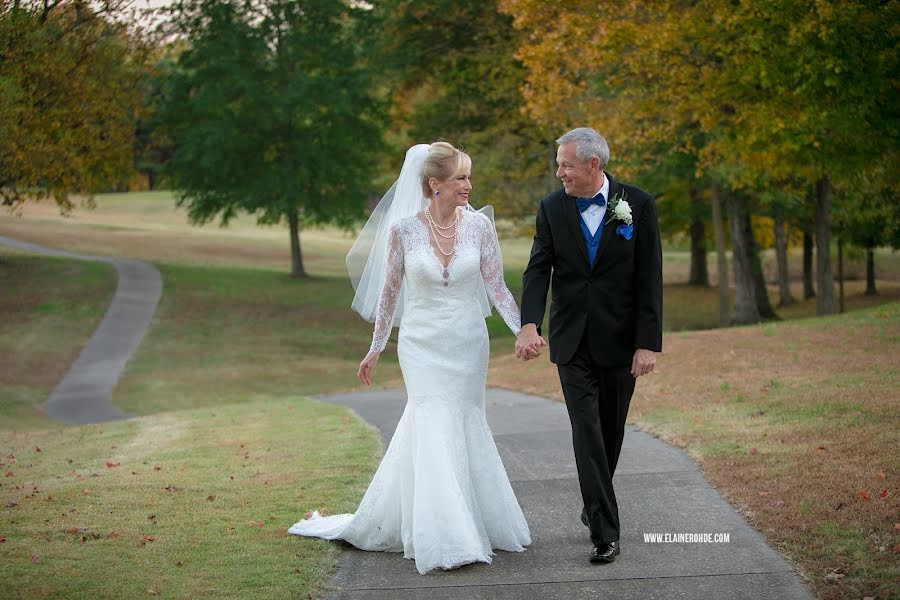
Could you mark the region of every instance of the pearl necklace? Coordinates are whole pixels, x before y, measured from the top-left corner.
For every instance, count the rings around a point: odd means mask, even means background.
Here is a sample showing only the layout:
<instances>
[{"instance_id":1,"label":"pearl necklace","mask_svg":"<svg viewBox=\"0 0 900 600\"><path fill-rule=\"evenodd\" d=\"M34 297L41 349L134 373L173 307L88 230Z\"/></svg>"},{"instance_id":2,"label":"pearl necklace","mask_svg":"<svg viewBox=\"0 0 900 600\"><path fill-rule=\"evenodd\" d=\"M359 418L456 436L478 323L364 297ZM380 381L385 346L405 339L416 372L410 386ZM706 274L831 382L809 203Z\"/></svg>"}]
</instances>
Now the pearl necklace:
<instances>
[{"instance_id":1,"label":"pearl necklace","mask_svg":"<svg viewBox=\"0 0 900 600\"><path fill-rule=\"evenodd\" d=\"M436 222L431 214L429 207L425 207L425 215L433 231L434 231L436 227L437 234L446 239L452 239L456 234L455 229L459 221L458 214L457 211L455 221L445 227L440 225ZM454 228L454 233L449 235L443 233L441 230L446 231Z\"/></svg>"},{"instance_id":2,"label":"pearl necklace","mask_svg":"<svg viewBox=\"0 0 900 600\"><path fill-rule=\"evenodd\" d=\"M432 216L428 207L425 207L425 215L436 246L443 256L452 256L455 250L460 218L458 209L456 212L456 217L454 223L449 226L442 228L446 230L453 228L454 232L452 235L446 235L438 231L441 227L437 225ZM450 251L446 251L442 248L438 239L438 235L446 239L454 239Z\"/></svg>"}]
</instances>

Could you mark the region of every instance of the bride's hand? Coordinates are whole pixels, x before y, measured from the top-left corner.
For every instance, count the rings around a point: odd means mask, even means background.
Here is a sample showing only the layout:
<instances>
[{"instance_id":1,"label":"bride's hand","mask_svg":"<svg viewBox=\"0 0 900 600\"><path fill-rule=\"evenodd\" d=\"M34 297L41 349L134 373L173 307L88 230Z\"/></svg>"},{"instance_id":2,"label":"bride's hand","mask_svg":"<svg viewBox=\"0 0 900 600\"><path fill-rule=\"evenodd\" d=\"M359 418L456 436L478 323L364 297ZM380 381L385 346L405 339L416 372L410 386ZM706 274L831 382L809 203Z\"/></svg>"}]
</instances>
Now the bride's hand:
<instances>
[{"instance_id":1,"label":"bride's hand","mask_svg":"<svg viewBox=\"0 0 900 600\"><path fill-rule=\"evenodd\" d=\"M366 385L371 385L371 376L374 369L377 364L380 354L380 352L370 351L362 361L359 366L358 375L359 380Z\"/></svg>"}]
</instances>

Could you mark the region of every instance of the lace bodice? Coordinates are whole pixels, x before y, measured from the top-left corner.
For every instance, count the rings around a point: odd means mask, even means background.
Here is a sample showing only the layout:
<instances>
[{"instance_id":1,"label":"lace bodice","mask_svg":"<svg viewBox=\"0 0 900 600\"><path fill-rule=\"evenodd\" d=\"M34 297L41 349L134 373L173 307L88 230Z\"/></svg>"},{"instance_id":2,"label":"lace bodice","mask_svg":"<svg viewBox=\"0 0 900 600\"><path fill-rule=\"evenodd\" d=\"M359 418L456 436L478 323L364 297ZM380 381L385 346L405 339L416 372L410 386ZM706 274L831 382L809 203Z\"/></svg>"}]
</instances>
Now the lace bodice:
<instances>
[{"instance_id":1,"label":"lace bodice","mask_svg":"<svg viewBox=\"0 0 900 600\"><path fill-rule=\"evenodd\" d=\"M453 311L464 310L481 311L477 296L480 282L484 283L489 300L513 332L519 334L519 309L503 278L503 269L493 224L485 215L464 210L461 215L456 248L446 268L439 262L431 241L429 229L416 215L402 219L392 226L388 241L389 245L384 283L378 305L371 351L381 352L385 347L393 325L394 316L401 293L404 287L404 311L434 311L435 316L452 317Z\"/></svg>"}]
</instances>

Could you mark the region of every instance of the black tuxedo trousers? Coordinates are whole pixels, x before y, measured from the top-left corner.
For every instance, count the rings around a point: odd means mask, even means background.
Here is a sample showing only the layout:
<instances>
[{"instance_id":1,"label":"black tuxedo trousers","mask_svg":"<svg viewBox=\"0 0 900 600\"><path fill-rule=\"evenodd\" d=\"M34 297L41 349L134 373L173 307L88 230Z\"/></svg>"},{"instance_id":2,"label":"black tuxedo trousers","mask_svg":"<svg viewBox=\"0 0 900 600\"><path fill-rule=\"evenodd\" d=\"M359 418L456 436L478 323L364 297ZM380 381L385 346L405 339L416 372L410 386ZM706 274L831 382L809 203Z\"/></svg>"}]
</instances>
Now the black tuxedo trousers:
<instances>
[{"instance_id":1,"label":"black tuxedo trousers","mask_svg":"<svg viewBox=\"0 0 900 600\"><path fill-rule=\"evenodd\" d=\"M590 524L592 544L597 545L619 540L620 524L613 480L623 441L625 424L636 381L630 372L630 367L598 367L586 335L570 362L557 366L571 424L574 452L585 514Z\"/></svg>"}]
</instances>

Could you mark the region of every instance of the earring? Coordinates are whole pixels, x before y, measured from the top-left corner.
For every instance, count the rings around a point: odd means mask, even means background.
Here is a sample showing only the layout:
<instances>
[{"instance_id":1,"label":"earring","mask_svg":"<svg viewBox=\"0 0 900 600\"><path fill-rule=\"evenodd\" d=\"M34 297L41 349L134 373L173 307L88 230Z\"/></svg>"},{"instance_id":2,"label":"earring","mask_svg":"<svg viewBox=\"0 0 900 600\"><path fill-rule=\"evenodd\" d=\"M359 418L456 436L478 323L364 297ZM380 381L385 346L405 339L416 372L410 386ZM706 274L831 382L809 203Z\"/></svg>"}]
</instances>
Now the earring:
<instances>
[{"instance_id":1,"label":"earring","mask_svg":"<svg viewBox=\"0 0 900 600\"><path fill-rule=\"evenodd\" d=\"M435 191L435 196L437 196L441 193L439 191Z\"/></svg>"}]
</instances>

